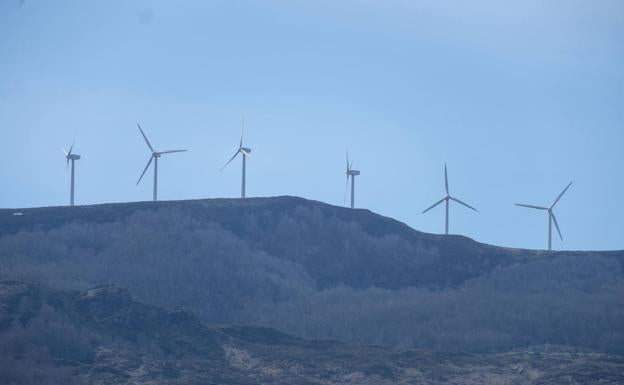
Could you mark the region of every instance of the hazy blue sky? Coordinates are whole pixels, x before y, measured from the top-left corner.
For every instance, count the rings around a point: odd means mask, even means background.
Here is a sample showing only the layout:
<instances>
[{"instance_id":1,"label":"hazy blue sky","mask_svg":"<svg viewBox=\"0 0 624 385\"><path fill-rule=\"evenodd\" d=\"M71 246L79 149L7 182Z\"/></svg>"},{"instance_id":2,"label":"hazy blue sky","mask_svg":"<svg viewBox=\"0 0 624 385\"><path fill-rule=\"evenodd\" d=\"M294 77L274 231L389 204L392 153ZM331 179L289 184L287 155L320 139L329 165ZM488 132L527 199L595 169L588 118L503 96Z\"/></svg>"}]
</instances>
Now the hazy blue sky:
<instances>
[{"instance_id":1,"label":"hazy blue sky","mask_svg":"<svg viewBox=\"0 0 624 385\"><path fill-rule=\"evenodd\" d=\"M188 148L188 153L165 156L160 163L160 199L237 197L240 189L240 161L219 172L237 146L242 112L247 120L247 144L254 149L248 167L248 196L296 195L339 205L343 202L345 150L348 146L356 167L363 172L357 182L356 205L398 219L423 232L443 231L443 206L423 215L419 213L443 195L443 164L448 162L451 192L481 210L478 214L454 205L451 210L451 230L485 242L517 247L546 247L547 215L512 206L515 201L548 206L571 179L575 182L556 210L566 242L554 241L555 249L624 249L624 178L624 2L620 0L424 1L95 1L29 0L0 1L0 207L60 206L68 201L68 180L61 148L76 139L76 151L84 156L77 164L76 201L80 204L145 200L151 199L151 173L138 187L134 185L150 155L135 125L140 122L157 149Z\"/></svg>"}]
</instances>

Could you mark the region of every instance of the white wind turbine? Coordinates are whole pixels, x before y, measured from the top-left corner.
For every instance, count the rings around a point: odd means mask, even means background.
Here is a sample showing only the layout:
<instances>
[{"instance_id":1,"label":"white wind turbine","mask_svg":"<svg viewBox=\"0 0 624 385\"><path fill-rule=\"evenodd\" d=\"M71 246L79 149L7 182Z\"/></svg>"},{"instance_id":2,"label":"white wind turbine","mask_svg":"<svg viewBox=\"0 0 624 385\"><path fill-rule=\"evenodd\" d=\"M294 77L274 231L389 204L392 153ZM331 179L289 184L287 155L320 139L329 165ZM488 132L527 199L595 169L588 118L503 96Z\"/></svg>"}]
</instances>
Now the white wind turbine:
<instances>
[{"instance_id":1,"label":"white wind turbine","mask_svg":"<svg viewBox=\"0 0 624 385\"><path fill-rule=\"evenodd\" d=\"M242 120L242 127L240 140L238 148L234 154L226 163L221 169L222 170L236 158L240 153L242 157L242 173L241 194L241 198L246 198L246 160L249 156L250 159L251 148L243 146L244 124L244 117Z\"/></svg>"},{"instance_id":2,"label":"white wind turbine","mask_svg":"<svg viewBox=\"0 0 624 385\"><path fill-rule=\"evenodd\" d=\"M478 212L477 209L458 199L450 195L448 183L447 168L445 163L444 173L445 171L445 186L446 196L444 197L422 212L423 214L427 212L437 206L443 202L445 202L445 234L448 235L449 233L449 201L452 200L474 211Z\"/></svg>"},{"instance_id":3,"label":"white wind turbine","mask_svg":"<svg viewBox=\"0 0 624 385\"><path fill-rule=\"evenodd\" d=\"M355 186L355 176L360 175L360 171L352 169L353 162L349 162L349 156L347 151L346 156L346 181L344 197L344 203L346 203L346 196L349 183L349 177L351 177L351 201L350 206L353 210L354 206L355 190L354 184Z\"/></svg>"},{"instance_id":4,"label":"white wind turbine","mask_svg":"<svg viewBox=\"0 0 624 385\"><path fill-rule=\"evenodd\" d=\"M70 206L74 206L74 197L75 175L75 161L80 159L81 156L72 152L73 150L74 142L70 147L69 151L63 148L62 150L65 156L67 163L68 168L71 160L71 176L70 197Z\"/></svg>"},{"instance_id":5,"label":"white wind turbine","mask_svg":"<svg viewBox=\"0 0 624 385\"><path fill-rule=\"evenodd\" d=\"M547 211L548 215L548 251L552 250L552 223L554 222L556 228L561 240L564 241L557 221L553 211L554 206L557 204L562 197L572 184L571 181L565 188L557 197L550 207L537 206L533 205L521 204L516 203L516 206L519 206L538 210Z\"/></svg>"},{"instance_id":6,"label":"white wind turbine","mask_svg":"<svg viewBox=\"0 0 624 385\"><path fill-rule=\"evenodd\" d=\"M157 151L153 148L147 137L140 126L137 122L137 127L138 127L148 147L152 153L146 166L137 182L137 186L139 184L153 160L154 162L154 170L153 193L153 201L157 201L158 170L158 160L161 155L171 153L184 152L188 150L177 150Z\"/></svg>"}]
</instances>

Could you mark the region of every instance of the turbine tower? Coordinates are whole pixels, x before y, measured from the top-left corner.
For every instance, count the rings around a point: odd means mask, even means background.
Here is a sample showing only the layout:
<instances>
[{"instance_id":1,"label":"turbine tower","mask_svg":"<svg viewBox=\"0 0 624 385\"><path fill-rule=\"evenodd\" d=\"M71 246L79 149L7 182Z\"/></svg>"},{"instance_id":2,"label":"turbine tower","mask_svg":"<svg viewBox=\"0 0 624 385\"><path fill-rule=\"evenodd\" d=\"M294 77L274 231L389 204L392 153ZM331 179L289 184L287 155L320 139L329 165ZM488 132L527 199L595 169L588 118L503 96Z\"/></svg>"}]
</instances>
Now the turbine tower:
<instances>
[{"instance_id":1,"label":"turbine tower","mask_svg":"<svg viewBox=\"0 0 624 385\"><path fill-rule=\"evenodd\" d=\"M71 160L71 175L70 198L70 206L74 206L74 197L75 175L75 161L81 159L81 156L72 152L74 144L73 142L69 150L63 149L67 163L68 168Z\"/></svg>"},{"instance_id":2,"label":"turbine tower","mask_svg":"<svg viewBox=\"0 0 624 385\"><path fill-rule=\"evenodd\" d=\"M354 162L349 162L349 156L347 151L346 156L346 181L344 199L344 203L346 203L346 196L347 190L349 183L349 177L351 177L351 202L350 206L353 210L354 206L355 196L355 176L360 175L360 171L352 169L352 163Z\"/></svg>"},{"instance_id":3,"label":"turbine tower","mask_svg":"<svg viewBox=\"0 0 624 385\"><path fill-rule=\"evenodd\" d=\"M244 147L243 143L244 127L244 117L242 120L242 127L240 140L238 148L234 154L226 163L221 169L222 170L236 158L240 153L242 157L242 171L241 194L241 198L245 199L246 195L246 160L248 157L251 158L250 154L252 150L248 147Z\"/></svg>"},{"instance_id":4,"label":"turbine tower","mask_svg":"<svg viewBox=\"0 0 624 385\"><path fill-rule=\"evenodd\" d=\"M571 181L557 197L550 207L546 207L533 205L521 204L516 203L516 206L519 206L538 210L547 211L548 215L548 251L552 250L552 225L554 221L554 223L561 240L564 241L557 221L553 211L554 206L557 204L562 197L572 184Z\"/></svg>"},{"instance_id":5,"label":"turbine tower","mask_svg":"<svg viewBox=\"0 0 624 385\"><path fill-rule=\"evenodd\" d=\"M451 200L456 202L474 211L478 212L477 209L458 199L450 195L448 183L447 168L445 163L444 173L445 179L445 186L446 196L441 199L428 208L422 212L424 214L430 210L437 206L443 202L445 202L445 234L448 235L449 233L449 201Z\"/></svg>"},{"instance_id":6,"label":"turbine tower","mask_svg":"<svg viewBox=\"0 0 624 385\"><path fill-rule=\"evenodd\" d=\"M151 152L151 155L147 164L136 184L138 185L142 179L152 162L154 160L154 170L153 193L153 201L157 201L158 170L158 160L162 154L167 154L171 153L184 152L188 150L177 150L157 151L153 148L147 137L140 126L137 122L137 127L138 127L148 147Z\"/></svg>"}]
</instances>

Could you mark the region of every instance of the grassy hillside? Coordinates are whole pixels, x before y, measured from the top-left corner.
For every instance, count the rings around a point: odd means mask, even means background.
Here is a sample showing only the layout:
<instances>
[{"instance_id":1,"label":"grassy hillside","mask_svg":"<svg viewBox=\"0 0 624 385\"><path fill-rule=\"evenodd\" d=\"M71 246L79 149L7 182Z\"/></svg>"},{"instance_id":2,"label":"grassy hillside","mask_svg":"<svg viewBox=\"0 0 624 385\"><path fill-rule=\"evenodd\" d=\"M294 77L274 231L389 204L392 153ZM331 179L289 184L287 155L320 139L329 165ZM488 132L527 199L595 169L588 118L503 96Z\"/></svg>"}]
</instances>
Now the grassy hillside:
<instances>
[{"instance_id":1,"label":"grassy hillside","mask_svg":"<svg viewBox=\"0 0 624 385\"><path fill-rule=\"evenodd\" d=\"M208 322L253 324L273 327L304 337L325 338L406 348L459 349L475 352L495 352L558 345L572 346L601 352L624 353L624 252L550 252L512 249L483 245L462 236L443 236L420 233L399 222L364 210L351 210L293 197L242 199L230 199L124 204L0 211L0 275L40 280L55 288L83 289L103 284L119 284L129 287L139 300L155 305L186 308Z\"/></svg>"}]
</instances>

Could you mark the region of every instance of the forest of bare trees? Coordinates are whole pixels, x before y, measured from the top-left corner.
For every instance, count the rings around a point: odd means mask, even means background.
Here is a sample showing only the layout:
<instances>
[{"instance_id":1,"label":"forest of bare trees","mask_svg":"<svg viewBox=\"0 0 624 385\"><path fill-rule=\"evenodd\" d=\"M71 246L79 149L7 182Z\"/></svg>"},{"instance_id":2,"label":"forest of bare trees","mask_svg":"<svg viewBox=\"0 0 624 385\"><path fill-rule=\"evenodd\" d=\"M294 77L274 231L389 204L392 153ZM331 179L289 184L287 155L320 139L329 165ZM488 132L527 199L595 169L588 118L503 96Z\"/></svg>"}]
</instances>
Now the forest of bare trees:
<instances>
[{"instance_id":1,"label":"forest of bare trees","mask_svg":"<svg viewBox=\"0 0 624 385\"><path fill-rule=\"evenodd\" d=\"M477 352L497 352L518 349L547 349L562 345L603 352L624 353L624 290L623 257L621 253L558 253L539 255L494 248L462 239L451 245L371 214L365 218L350 217L326 207L294 205L287 210L253 210L215 215L176 206L141 210L112 221L76 220L48 229L31 228L0 236L0 272L1 276L34 278L52 287L80 289L111 283L127 286L138 300L173 308L184 308L213 323L248 323L273 327L301 336L409 348L458 349Z\"/></svg>"}]
</instances>

